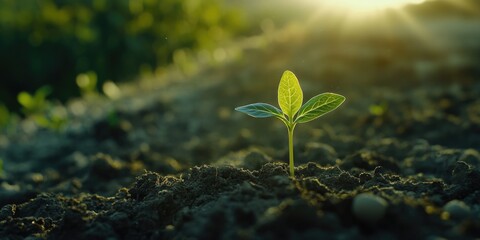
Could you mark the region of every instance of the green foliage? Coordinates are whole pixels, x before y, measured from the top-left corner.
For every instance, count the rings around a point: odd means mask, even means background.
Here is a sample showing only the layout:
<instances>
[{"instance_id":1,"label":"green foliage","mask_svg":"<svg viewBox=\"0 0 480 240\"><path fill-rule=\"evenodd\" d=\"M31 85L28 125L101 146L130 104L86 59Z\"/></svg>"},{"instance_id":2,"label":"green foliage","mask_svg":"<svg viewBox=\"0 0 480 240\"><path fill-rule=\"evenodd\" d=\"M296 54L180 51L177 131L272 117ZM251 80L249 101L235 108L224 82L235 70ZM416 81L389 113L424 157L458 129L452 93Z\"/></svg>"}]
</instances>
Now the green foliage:
<instances>
[{"instance_id":1,"label":"green foliage","mask_svg":"<svg viewBox=\"0 0 480 240\"><path fill-rule=\"evenodd\" d=\"M253 117L260 118L265 118L275 116L279 118L283 118L283 114L281 110L269 104L263 103L253 103L255 104L251 104L244 106L236 108L235 110L245 113Z\"/></svg>"},{"instance_id":2,"label":"green foliage","mask_svg":"<svg viewBox=\"0 0 480 240\"><path fill-rule=\"evenodd\" d=\"M380 116L384 115L387 111L388 109L388 105L385 103L381 103L383 104L373 104L369 106L369 111L371 115L376 116Z\"/></svg>"},{"instance_id":3,"label":"green foliage","mask_svg":"<svg viewBox=\"0 0 480 240\"><path fill-rule=\"evenodd\" d=\"M300 109L296 118L295 122L299 123L303 123L311 121L333 110L343 103L346 97L333 93L322 93L312 98L303 105Z\"/></svg>"},{"instance_id":4,"label":"green foliage","mask_svg":"<svg viewBox=\"0 0 480 240\"><path fill-rule=\"evenodd\" d=\"M0 105L0 129L1 129L5 127L10 123L11 115L11 114L5 105L1 104Z\"/></svg>"},{"instance_id":5,"label":"green foliage","mask_svg":"<svg viewBox=\"0 0 480 240\"><path fill-rule=\"evenodd\" d=\"M25 117L32 119L36 124L42 127L58 131L63 128L67 121L67 117L65 111L62 106L55 106L51 101L47 100L47 96L51 93L51 88L48 86L43 86L35 91L33 95L26 92L20 92L17 97L18 102L22 106L21 110Z\"/></svg>"},{"instance_id":6,"label":"green foliage","mask_svg":"<svg viewBox=\"0 0 480 240\"><path fill-rule=\"evenodd\" d=\"M0 101L13 110L19 107L15 99L20 91L32 92L44 85L52 86L52 98L66 100L80 93L75 81L78 74L93 71L97 76L97 87L102 86L107 79L115 81L128 80L138 75L141 69L151 69L171 63L175 52L184 49L212 49L217 47L218 42L239 33L243 27L243 21L239 12L223 7L218 0L68 0L0 0L0 65L3 69L0 73Z\"/></svg>"},{"instance_id":7,"label":"green foliage","mask_svg":"<svg viewBox=\"0 0 480 240\"><path fill-rule=\"evenodd\" d=\"M88 71L90 72L79 74L76 78L76 83L80 90L83 95L91 95L96 93L97 91L97 83L98 79L96 73L92 71Z\"/></svg>"},{"instance_id":8,"label":"green foliage","mask_svg":"<svg viewBox=\"0 0 480 240\"><path fill-rule=\"evenodd\" d=\"M282 76L278 89L278 102L280 107L285 115L286 115L291 119L297 112L300 108L302 104L303 100L303 93L298 81L295 75L290 71L285 71Z\"/></svg>"},{"instance_id":9,"label":"green foliage","mask_svg":"<svg viewBox=\"0 0 480 240\"><path fill-rule=\"evenodd\" d=\"M294 177L293 139L293 134L295 126L299 123L303 123L311 121L327 113L332 111L341 105L345 101L345 97L341 95L333 93L322 93L312 98L302 106L303 98L303 92L297 79L293 72L287 70L283 74L281 78L278 90L278 100L281 110L271 105L264 103L255 103L235 108L235 110L248 114L250 116L258 118L275 117L281 120L286 126L288 131L289 147L289 161L290 175Z\"/></svg>"},{"instance_id":10,"label":"green foliage","mask_svg":"<svg viewBox=\"0 0 480 240\"><path fill-rule=\"evenodd\" d=\"M0 157L0 177L4 175L4 165L3 167L4 163L3 161Z\"/></svg>"},{"instance_id":11,"label":"green foliage","mask_svg":"<svg viewBox=\"0 0 480 240\"><path fill-rule=\"evenodd\" d=\"M110 110L107 116L107 122L110 128L111 127L116 127L120 125L120 118L117 112L113 109L111 110Z\"/></svg>"},{"instance_id":12,"label":"green foliage","mask_svg":"<svg viewBox=\"0 0 480 240\"><path fill-rule=\"evenodd\" d=\"M44 111L47 107L47 99L46 101L47 96L51 93L51 88L48 86L44 86L34 91L36 92L32 95L27 92L23 91L18 94L17 99L20 104L21 104L23 113L27 115L37 113Z\"/></svg>"}]
</instances>

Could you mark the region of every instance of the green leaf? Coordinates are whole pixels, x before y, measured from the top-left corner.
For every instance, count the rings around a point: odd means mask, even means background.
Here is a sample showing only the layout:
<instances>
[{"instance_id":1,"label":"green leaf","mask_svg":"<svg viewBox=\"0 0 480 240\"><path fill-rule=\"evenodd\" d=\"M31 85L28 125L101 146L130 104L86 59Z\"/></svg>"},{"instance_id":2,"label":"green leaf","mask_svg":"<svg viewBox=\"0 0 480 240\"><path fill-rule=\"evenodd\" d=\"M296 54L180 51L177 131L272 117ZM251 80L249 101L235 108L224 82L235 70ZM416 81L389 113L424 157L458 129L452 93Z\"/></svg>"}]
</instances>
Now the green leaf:
<instances>
[{"instance_id":1,"label":"green leaf","mask_svg":"<svg viewBox=\"0 0 480 240\"><path fill-rule=\"evenodd\" d=\"M303 93L298 81L296 77L293 72L287 70L282 75L278 89L278 102L280 107L284 114L293 119L293 117L301 107L303 100Z\"/></svg>"},{"instance_id":2,"label":"green leaf","mask_svg":"<svg viewBox=\"0 0 480 240\"><path fill-rule=\"evenodd\" d=\"M345 101L345 97L341 95L332 93L322 93L312 98L303 105L299 111L294 123L303 123L311 121L335 109L341 105Z\"/></svg>"},{"instance_id":3,"label":"green leaf","mask_svg":"<svg viewBox=\"0 0 480 240\"><path fill-rule=\"evenodd\" d=\"M30 108L34 103L34 98L28 93L24 91L22 91L17 95L17 99L20 104L24 107L26 108Z\"/></svg>"},{"instance_id":4,"label":"green leaf","mask_svg":"<svg viewBox=\"0 0 480 240\"><path fill-rule=\"evenodd\" d=\"M252 104L251 104L235 108L235 110L256 118L265 118L274 116L277 117L282 118L283 116L281 110L269 104L263 103L254 103Z\"/></svg>"}]
</instances>

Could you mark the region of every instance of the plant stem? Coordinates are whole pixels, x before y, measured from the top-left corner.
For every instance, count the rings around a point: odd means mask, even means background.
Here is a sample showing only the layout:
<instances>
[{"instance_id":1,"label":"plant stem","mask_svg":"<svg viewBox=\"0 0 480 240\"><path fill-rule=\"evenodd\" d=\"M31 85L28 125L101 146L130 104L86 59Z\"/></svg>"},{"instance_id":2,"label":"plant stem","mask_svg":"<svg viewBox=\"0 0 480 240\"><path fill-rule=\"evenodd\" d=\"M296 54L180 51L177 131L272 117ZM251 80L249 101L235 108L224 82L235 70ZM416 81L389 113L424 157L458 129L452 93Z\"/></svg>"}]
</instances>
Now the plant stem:
<instances>
[{"instance_id":1,"label":"plant stem","mask_svg":"<svg viewBox=\"0 0 480 240\"><path fill-rule=\"evenodd\" d=\"M294 163L293 146L293 137L294 129L295 125L287 127L288 131L288 135L289 153L289 164L290 176L293 177L294 177Z\"/></svg>"}]
</instances>

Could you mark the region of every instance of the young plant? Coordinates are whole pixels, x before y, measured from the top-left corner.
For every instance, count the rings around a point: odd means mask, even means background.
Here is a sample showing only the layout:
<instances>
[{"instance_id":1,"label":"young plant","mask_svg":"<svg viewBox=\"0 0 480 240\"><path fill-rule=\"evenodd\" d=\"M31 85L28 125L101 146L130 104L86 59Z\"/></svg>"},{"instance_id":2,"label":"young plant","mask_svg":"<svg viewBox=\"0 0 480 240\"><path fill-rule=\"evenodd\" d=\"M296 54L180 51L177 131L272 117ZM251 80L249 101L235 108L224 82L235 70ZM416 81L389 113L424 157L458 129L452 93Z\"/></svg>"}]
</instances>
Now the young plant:
<instances>
[{"instance_id":1,"label":"young plant","mask_svg":"<svg viewBox=\"0 0 480 240\"><path fill-rule=\"evenodd\" d=\"M302 106L303 98L303 93L297 78L296 77L293 72L287 70L283 74L280 81L278 89L278 102L280 109L266 103L255 103L235 108L235 110L256 118L261 118L276 117L286 125L288 133L289 157L289 165L290 175L294 177L293 135L295 127L298 123L303 123L311 121L335 109L345 101L345 97L341 95L333 93L323 93L315 96L308 101Z\"/></svg>"}]
</instances>

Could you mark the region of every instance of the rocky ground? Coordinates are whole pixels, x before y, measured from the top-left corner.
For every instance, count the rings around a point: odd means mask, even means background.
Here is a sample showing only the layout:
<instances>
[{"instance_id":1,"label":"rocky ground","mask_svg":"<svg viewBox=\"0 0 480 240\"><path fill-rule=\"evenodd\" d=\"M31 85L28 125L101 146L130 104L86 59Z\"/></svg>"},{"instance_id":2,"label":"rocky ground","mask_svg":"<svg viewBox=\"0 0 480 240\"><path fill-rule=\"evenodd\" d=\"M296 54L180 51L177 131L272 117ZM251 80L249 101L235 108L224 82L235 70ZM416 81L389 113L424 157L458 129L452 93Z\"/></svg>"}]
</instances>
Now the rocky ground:
<instances>
[{"instance_id":1,"label":"rocky ground","mask_svg":"<svg viewBox=\"0 0 480 240\"><path fill-rule=\"evenodd\" d=\"M452 38L479 33L459 28L447 29L452 45L430 47L415 43L414 36L400 32L387 38L372 33L367 39L353 33L345 42L334 29L319 30L316 26L292 26L218 50L216 63L176 64L159 77L123 86L123 97L117 100L79 99L67 107L71 117L67 130L59 132L36 128L28 120L0 137L0 158L4 160L4 173L0 179L0 239L10 239L325 239L472 239L480 237L480 84L479 47ZM297 126L295 137L296 177L289 177L286 164L288 157L286 128L275 119L254 119L233 111L235 107L255 102L266 102L276 105L276 88L282 72L287 69L296 73L307 99L321 92L337 92L347 97L347 101L337 110L313 122Z\"/></svg>"}]
</instances>

